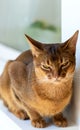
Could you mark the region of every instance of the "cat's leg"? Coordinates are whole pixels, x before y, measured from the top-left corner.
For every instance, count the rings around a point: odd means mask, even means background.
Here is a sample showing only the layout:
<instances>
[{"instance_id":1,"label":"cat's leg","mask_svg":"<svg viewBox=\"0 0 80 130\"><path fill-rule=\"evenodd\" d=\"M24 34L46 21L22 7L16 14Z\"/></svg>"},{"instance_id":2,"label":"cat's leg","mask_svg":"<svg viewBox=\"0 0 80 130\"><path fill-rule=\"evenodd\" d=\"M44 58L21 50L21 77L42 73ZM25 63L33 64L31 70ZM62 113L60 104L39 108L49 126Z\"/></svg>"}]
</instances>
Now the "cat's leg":
<instances>
[{"instance_id":1,"label":"cat's leg","mask_svg":"<svg viewBox=\"0 0 80 130\"><path fill-rule=\"evenodd\" d=\"M58 114L53 117L53 123L57 126L62 127L66 127L68 124L67 120L64 116L63 118L63 114L61 113Z\"/></svg>"},{"instance_id":2,"label":"cat's leg","mask_svg":"<svg viewBox=\"0 0 80 130\"><path fill-rule=\"evenodd\" d=\"M45 120L39 115L41 114L39 114L35 111L32 109L28 107L27 108L27 113L31 121L31 124L35 127L39 128L43 128L47 126L47 124Z\"/></svg>"},{"instance_id":3,"label":"cat's leg","mask_svg":"<svg viewBox=\"0 0 80 130\"><path fill-rule=\"evenodd\" d=\"M18 117L18 118L23 119L27 119L28 117L28 115L27 114L21 106L20 103L19 104L15 96L12 92L11 89L12 91L11 86L11 80L10 82L11 78L8 72L9 69L11 64L15 65L14 62L15 61L8 61L8 62L5 67L3 72L0 78L0 93L1 99L2 99L5 106L8 107L9 111L10 111ZM15 69L15 66L14 67Z\"/></svg>"},{"instance_id":4,"label":"cat's leg","mask_svg":"<svg viewBox=\"0 0 80 130\"><path fill-rule=\"evenodd\" d=\"M20 101L18 96L17 95L18 92L22 93L20 92L22 92L21 88L22 90L21 86L22 88L24 83L23 82L26 82L26 79L25 80L26 76L26 65L21 62L15 61L12 63L11 63L8 69L8 71L10 79L10 95L11 93L10 97L11 95L10 101L12 98L12 102L11 100L8 106L9 111L10 111L18 117L18 118L23 119L28 119L29 118L22 105L21 101ZM25 85L26 87L26 83L25 83ZM15 91L12 90L16 89L15 90Z\"/></svg>"},{"instance_id":5,"label":"cat's leg","mask_svg":"<svg viewBox=\"0 0 80 130\"><path fill-rule=\"evenodd\" d=\"M8 110L14 114L14 115L20 119L23 119L24 120L29 118L25 110L21 107L20 106L20 102L17 101L16 97L12 97L15 95L12 95L12 92L8 90L9 91L6 91L5 96L2 97L4 105L8 108ZM7 96L6 94L7 92L8 94Z\"/></svg>"},{"instance_id":6,"label":"cat's leg","mask_svg":"<svg viewBox=\"0 0 80 130\"><path fill-rule=\"evenodd\" d=\"M11 92L12 102L15 104L13 104L8 107L9 111L10 111L17 117L24 120L27 119L29 119L29 116L28 116L26 111L24 109L22 105L22 102L21 101L12 89L11 88ZM12 106L12 107L11 108L11 106Z\"/></svg>"}]
</instances>

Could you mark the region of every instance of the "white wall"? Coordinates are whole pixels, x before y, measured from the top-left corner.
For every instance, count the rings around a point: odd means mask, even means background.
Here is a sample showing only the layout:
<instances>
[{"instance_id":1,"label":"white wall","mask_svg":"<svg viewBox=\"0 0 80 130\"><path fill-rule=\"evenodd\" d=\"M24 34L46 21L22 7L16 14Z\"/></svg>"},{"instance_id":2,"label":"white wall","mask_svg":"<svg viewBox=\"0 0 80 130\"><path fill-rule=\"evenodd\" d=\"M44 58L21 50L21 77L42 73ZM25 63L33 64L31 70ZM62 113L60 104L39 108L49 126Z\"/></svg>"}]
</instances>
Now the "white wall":
<instances>
[{"instance_id":1,"label":"white wall","mask_svg":"<svg viewBox=\"0 0 80 130\"><path fill-rule=\"evenodd\" d=\"M12 47L16 46L14 47L18 48L19 46L23 47L21 46L25 46L23 41L24 33L24 27L28 24L30 17L29 19L30 9L30 4L31 0L0 0L0 42L4 43L8 45L9 44L11 44ZM23 44L19 44L21 43L23 42Z\"/></svg>"},{"instance_id":2,"label":"white wall","mask_svg":"<svg viewBox=\"0 0 80 130\"><path fill-rule=\"evenodd\" d=\"M76 30L79 30L80 32L80 0L62 0L62 41L64 41L70 37L72 35L73 35ZM75 114L76 118L76 122L78 122L80 119L80 35L79 33L78 43L77 41L76 56L76 69L74 81L74 96L72 110L74 111L71 111L72 117L72 119Z\"/></svg>"},{"instance_id":3,"label":"white wall","mask_svg":"<svg viewBox=\"0 0 80 130\"><path fill-rule=\"evenodd\" d=\"M36 0L39 2L38 6L39 4L38 9L36 13L35 18L36 19L41 19L48 22L49 23L50 23L59 27L61 26L61 0L49 0L51 1L47 0Z\"/></svg>"},{"instance_id":4,"label":"white wall","mask_svg":"<svg viewBox=\"0 0 80 130\"><path fill-rule=\"evenodd\" d=\"M16 48L20 48L24 50L28 47L27 46L26 41L24 37L24 33L26 32L27 28L28 25L33 21L39 19L47 20L50 23L54 24L58 26L60 26L61 22L60 11L61 4L60 6L60 0L33 0L35 1L31 0L0 0L0 42L2 42L8 45L10 44L11 46Z\"/></svg>"}]
</instances>

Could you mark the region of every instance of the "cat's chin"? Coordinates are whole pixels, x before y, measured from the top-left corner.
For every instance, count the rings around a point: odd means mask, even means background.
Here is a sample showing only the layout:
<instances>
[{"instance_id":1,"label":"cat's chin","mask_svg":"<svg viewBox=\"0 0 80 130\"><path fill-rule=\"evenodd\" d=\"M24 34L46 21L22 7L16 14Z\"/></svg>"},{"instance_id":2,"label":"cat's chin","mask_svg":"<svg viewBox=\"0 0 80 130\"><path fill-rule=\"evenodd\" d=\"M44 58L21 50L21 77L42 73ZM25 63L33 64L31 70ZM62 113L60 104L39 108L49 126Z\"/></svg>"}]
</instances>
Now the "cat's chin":
<instances>
[{"instance_id":1,"label":"cat's chin","mask_svg":"<svg viewBox=\"0 0 80 130\"><path fill-rule=\"evenodd\" d=\"M53 78L49 79L48 77L48 82L54 82L59 83L61 80L60 76L59 78Z\"/></svg>"},{"instance_id":2,"label":"cat's chin","mask_svg":"<svg viewBox=\"0 0 80 130\"><path fill-rule=\"evenodd\" d=\"M53 79L54 82L60 82L62 80L58 79Z\"/></svg>"}]
</instances>

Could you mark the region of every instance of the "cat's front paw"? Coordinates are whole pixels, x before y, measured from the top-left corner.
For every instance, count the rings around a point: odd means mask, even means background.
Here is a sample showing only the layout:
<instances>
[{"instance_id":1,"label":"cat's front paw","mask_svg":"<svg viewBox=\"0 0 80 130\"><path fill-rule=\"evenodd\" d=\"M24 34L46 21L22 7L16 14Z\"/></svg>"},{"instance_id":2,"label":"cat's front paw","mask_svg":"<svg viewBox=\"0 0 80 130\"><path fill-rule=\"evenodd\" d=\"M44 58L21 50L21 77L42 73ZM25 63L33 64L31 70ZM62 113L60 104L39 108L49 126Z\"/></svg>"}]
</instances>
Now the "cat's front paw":
<instances>
[{"instance_id":1,"label":"cat's front paw","mask_svg":"<svg viewBox=\"0 0 80 130\"><path fill-rule=\"evenodd\" d=\"M26 112L22 110L15 110L8 108L10 112L11 112L17 117L20 119L24 120L29 119L29 118Z\"/></svg>"},{"instance_id":2,"label":"cat's front paw","mask_svg":"<svg viewBox=\"0 0 80 130\"><path fill-rule=\"evenodd\" d=\"M55 116L54 115L53 122L54 124L59 127L67 127L68 125L67 119L64 117L63 116L61 112L60 114L59 114Z\"/></svg>"},{"instance_id":3,"label":"cat's front paw","mask_svg":"<svg viewBox=\"0 0 80 130\"><path fill-rule=\"evenodd\" d=\"M34 127L41 128L42 128L46 127L46 122L42 119L35 119L37 120L32 120L31 123Z\"/></svg>"},{"instance_id":4,"label":"cat's front paw","mask_svg":"<svg viewBox=\"0 0 80 130\"><path fill-rule=\"evenodd\" d=\"M21 110L19 111L18 111L15 113L17 117L23 120L29 119L29 118L26 112L25 112Z\"/></svg>"}]
</instances>

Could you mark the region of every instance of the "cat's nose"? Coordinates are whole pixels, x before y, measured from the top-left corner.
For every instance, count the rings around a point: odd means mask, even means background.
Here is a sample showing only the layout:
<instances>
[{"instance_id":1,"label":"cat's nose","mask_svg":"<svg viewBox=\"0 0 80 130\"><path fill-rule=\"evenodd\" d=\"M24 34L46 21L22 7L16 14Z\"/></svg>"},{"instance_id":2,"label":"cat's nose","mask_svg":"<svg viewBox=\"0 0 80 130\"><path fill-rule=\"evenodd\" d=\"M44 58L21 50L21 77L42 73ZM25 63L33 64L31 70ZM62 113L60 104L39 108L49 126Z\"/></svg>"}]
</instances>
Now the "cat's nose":
<instances>
[{"instance_id":1,"label":"cat's nose","mask_svg":"<svg viewBox=\"0 0 80 130\"><path fill-rule=\"evenodd\" d=\"M53 72L55 73L53 75L55 79L58 79L59 76L57 72Z\"/></svg>"}]
</instances>

